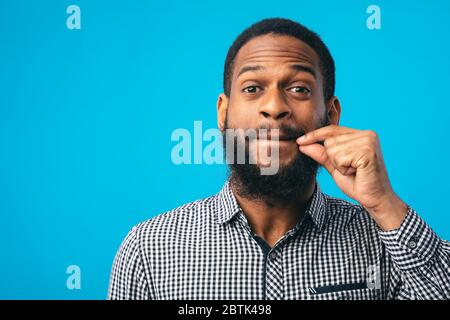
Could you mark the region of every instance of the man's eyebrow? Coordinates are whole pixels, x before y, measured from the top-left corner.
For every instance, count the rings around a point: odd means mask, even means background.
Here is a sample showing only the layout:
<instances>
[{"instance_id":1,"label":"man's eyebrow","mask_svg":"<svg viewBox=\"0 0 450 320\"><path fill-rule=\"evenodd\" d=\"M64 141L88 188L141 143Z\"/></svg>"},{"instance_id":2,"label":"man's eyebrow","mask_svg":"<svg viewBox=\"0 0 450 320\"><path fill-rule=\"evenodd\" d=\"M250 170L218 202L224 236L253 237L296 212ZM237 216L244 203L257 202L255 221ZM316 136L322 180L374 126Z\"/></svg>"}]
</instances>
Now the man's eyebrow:
<instances>
[{"instance_id":1,"label":"man's eyebrow","mask_svg":"<svg viewBox=\"0 0 450 320\"><path fill-rule=\"evenodd\" d=\"M263 70L264 68L263 66L259 65L251 65L249 66L245 66L242 68L240 70L237 76L238 77L244 73L246 72L255 71Z\"/></svg>"},{"instance_id":2,"label":"man's eyebrow","mask_svg":"<svg viewBox=\"0 0 450 320\"><path fill-rule=\"evenodd\" d=\"M290 65L290 69L291 69L295 70L299 72L303 72L310 73L316 80L316 74L315 70L311 67L305 65L297 64L292 64L294 65Z\"/></svg>"}]
</instances>

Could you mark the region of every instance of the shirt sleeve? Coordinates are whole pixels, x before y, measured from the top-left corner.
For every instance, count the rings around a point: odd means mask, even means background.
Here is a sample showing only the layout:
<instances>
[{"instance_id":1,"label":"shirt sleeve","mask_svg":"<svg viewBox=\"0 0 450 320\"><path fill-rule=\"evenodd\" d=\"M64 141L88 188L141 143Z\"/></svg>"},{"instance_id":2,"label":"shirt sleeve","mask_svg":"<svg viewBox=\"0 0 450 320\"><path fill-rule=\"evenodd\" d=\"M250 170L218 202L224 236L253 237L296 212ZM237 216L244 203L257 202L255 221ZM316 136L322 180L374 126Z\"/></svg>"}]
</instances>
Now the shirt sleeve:
<instances>
[{"instance_id":1,"label":"shirt sleeve","mask_svg":"<svg viewBox=\"0 0 450 320\"><path fill-rule=\"evenodd\" d=\"M450 243L439 238L434 232L418 215L412 208L408 206L408 211L404 220L398 229L387 231L378 230L381 240L384 244L392 264L391 274L390 278L392 279L387 299L421 299L425 300L446 299L450 299Z\"/></svg>"},{"instance_id":2,"label":"shirt sleeve","mask_svg":"<svg viewBox=\"0 0 450 320\"><path fill-rule=\"evenodd\" d=\"M123 241L115 257L112 268L109 285L108 296L108 300L145 300L152 299L149 289L148 282L144 271L141 254L138 241L138 228L136 225L128 234Z\"/></svg>"}]
</instances>

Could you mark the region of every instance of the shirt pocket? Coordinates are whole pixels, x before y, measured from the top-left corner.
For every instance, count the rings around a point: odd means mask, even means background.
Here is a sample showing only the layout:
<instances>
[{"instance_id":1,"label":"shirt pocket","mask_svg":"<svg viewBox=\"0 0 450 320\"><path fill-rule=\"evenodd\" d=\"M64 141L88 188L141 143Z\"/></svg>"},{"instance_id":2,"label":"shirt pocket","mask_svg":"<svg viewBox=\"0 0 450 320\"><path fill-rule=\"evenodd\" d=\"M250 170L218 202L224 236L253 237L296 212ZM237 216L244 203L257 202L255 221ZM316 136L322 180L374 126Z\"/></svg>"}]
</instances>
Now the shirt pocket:
<instances>
[{"instance_id":1,"label":"shirt pocket","mask_svg":"<svg viewBox=\"0 0 450 320\"><path fill-rule=\"evenodd\" d=\"M359 289L336 291L330 292L317 294L309 293L309 298L312 300L381 300L381 290L373 288L362 288L364 289Z\"/></svg>"}]
</instances>

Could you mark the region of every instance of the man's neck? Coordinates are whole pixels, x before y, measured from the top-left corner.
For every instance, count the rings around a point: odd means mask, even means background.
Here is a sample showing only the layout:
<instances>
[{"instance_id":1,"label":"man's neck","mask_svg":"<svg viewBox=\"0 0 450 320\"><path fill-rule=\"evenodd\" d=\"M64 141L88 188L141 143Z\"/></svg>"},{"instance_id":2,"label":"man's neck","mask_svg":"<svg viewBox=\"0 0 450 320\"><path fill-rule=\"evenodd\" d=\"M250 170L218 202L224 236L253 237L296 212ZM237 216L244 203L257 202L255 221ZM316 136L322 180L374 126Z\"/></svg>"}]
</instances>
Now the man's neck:
<instances>
[{"instance_id":1,"label":"man's neck","mask_svg":"<svg viewBox=\"0 0 450 320\"><path fill-rule=\"evenodd\" d=\"M239 205L242 209L254 232L268 243L272 248L283 235L294 227L297 223L306 209L307 205L313 194L315 189L315 181L305 190L307 190L300 199L293 199L292 203L282 204L282 205L263 200L256 200L243 197L238 194L231 183L231 187Z\"/></svg>"}]
</instances>

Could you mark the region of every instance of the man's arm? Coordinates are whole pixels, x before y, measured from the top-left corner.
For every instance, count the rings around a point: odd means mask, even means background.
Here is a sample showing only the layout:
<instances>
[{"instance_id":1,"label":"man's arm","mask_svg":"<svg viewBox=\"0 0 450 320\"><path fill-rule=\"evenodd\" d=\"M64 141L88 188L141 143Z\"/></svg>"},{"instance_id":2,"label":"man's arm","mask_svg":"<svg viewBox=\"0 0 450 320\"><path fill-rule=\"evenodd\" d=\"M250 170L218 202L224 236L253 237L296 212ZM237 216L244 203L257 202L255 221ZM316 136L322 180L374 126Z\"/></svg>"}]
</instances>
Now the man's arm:
<instances>
[{"instance_id":1,"label":"man's arm","mask_svg":"<svg viewBox=\"0 0 450 320\"><path fill-rule=\"evenodd\" d=\"M134 227L128 234L122 243L115 257L111 273L108 294L108 300L145 300L152 299L152 295L149 289L149 285L145 275L137 236L138 228Z\"/></svg>"},{"instance_id":2,"label":"man's arm","mask_svg":"<svg viewBox=\"0 0 450 320\"><path fill-rule=\"evenodd\" d=\"M390 278L390 283L386 299L421 299L425 300L438 299L450 299L450 243L439 238L433 231L417 214L412 208L408 207L407 215L398 229L388 231L384 231L380 228L378 229L380 238L384 244L388 255L392 262Z\"/></svg>"},{"instance_id":3,"label":"man's arm","mask_svg":"<svg viewBox=\"0 0 450 320\"><path fill-rule=\"evenodd\" d=\"M325 167L341 190L348 196L361 204L377 224L380 236L392 261L393 266L391 271L390 278L401 285L396 285L391 281L390 293L387 298L420 299L450 299L450 244L440 239L411 208L406 205L395 193L390 183L384 162L379 139L375 132L368 130L358 130L334 125L330 125L310 132L296 140L299 145L299 151L307 155ZM323 145L317 143L323 141Z\"/></svg>"}]
</instances>

